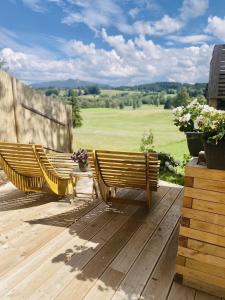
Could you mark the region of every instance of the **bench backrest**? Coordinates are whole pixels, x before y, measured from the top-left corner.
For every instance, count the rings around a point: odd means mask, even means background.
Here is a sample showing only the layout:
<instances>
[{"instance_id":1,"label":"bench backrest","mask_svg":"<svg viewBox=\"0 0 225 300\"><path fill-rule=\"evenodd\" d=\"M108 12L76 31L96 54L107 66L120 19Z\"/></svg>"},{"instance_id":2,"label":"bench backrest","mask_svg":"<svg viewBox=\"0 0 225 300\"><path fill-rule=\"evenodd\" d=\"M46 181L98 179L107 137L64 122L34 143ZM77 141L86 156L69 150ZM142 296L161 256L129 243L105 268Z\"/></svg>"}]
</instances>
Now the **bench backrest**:
<instances>
[{"instance_id":1,"label":"bench backrest","mask_svg":"<svg viewBox=\"0 0 225 300\"><path fill-rule=\"evenodd\" d=\"M88 150L89 160L94 176L98 180L99 178L104 181L105 184L110 187L129 187L146 189L148 187L154 191L157 187L158 176L159 170L159 166L158 155L154 153L128 152L116 151L94 150Z\"/></svg>"},{"instance_id":2,"label":"bench backrest","mask_svg":"<svg viewBox=\"0 0 225 300\"><path fill-rule=\"evenodd\" d=\"M41 171L31 144L19 144L0 142L0 155L2 158L13 170L19 174L26 176L33 177L37 177L42 176L42 172ZM36 147L40 147L42 146L38 146Z\"/></svg>"}]
</instances>

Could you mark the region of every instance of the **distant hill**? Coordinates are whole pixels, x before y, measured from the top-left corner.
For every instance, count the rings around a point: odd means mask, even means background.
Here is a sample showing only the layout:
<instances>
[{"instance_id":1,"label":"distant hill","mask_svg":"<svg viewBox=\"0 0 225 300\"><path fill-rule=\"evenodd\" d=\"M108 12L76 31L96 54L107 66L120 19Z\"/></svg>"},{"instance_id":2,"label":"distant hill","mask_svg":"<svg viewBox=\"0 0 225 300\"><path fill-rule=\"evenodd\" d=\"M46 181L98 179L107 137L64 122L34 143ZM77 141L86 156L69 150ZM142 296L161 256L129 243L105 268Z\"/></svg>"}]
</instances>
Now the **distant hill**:
<instances>
[{"instance_id":1,"label":"distant hill","mask_svg":"<svg viewBox=\"0 0 225 300\"><path fill-rule=\"evenodd\" d=\"M204 90L208 84L204 83L197 83L193 84L176 82L157 82L137 85L129 86L124 86L110 87L109 85L98 83L91 82L87 81L83 81L78 79L69 79L67 80L51 81L32 84L31 87L35 88L36 89L43 89L54 88L58 89L65 88L69 89L74 88L83 88L91 86L97 86L100 88L106 89L125 90L136 91L157 92L164 91L168 92L172 90L173 90L177 91L183 87L185 87L189 90L194 89L200 90Z\"/></svg>"},{"instance_id":2,"label":"distant hill","mask_svg":"<svg viewBox=\"0 0 225 300\"><path fill-rule=\"evenodd\" d=\"M172 90L178 90L183 87L185 87L189 89L191 88L196 89L205 89L207 85L206 83L197 83L193 84L176 82L154 82L156 83L151 83L138 85L130 86L121 86L116 88L116 89L121 90L133 90L148 91L159 92L163 90L165 91Z\"/></svg>"},{"instance_id":3,"label":"distant hill","mask_svg":"<svg viewBox=\"0 0 225 300\"><path fill-rule=\"evenodd\" d=\"M76 88L80 87L97 86L101 88L106 88L110 86L102 84L101 84L85 81L84 81L77 79L69 79L67 80L63 80L53 81L43 82L31 84L31 87L38 89L39 88Z\"/></svg>"}]
</instances>

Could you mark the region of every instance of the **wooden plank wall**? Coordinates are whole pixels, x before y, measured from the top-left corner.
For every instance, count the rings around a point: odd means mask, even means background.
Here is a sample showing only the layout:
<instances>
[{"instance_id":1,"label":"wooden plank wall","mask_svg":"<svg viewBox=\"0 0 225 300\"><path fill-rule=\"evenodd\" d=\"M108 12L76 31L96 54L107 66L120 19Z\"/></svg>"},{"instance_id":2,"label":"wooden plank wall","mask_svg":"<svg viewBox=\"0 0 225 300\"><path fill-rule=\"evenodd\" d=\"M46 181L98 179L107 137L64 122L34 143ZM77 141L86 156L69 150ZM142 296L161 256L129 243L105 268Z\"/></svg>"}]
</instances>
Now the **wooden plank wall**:
<instances>
[{"instance_id":1,"label":"wooden plank wall","mask_svg":"<svg viewBox=\"0 0 225 300\"><path fill-rule=\"evenodd\" d=\"M208 86L208 90L209 104L214 107L216 108L220 108L221 104L221 102L225 101L225 45L215 45L210 65L209 81Z\"/></svg>"},{"instance_id":2,"label":"wooden plank wall","mask_svg":"<svg viewBox=\"0 0 225 300\"><path fill-rule=\"evenodd\" d=\"M32 143L41 144L48 149L61 152L72 152L72 113L71 106L45 96L27 86L13 77L10 77L7 73L0 71L0 83L3 88L2 97L0 94L0 109L1 117L0 123L2 130L0 128L0 141L6 141L24 143Z\"/></svg>"},{"instance_id":3,"label":"wooden plank wall","mask_svg":"<svg viewBox=\"0 0 225 300\"><path fill-rule=\"evenodd\" d=\"M16 128L15 119L14 100L13 96L12 85L11 77L6 73L0 71L0 140L3 141L17 142Z\"/></svg>"},{"instance_id":4,"label":"wooden plank wall","mask_svg":"<svg viewBox=\"0 0 225 300\"><path fill-rule=\"evenodd\" d=\"M178 277L184 284L204 291L220 297L225 297L225 171L208 169L203 167L189 164L186 168L185 186L184 195L181 226L179 232L179 243L176 270Z\"/></svg>"}]
</instances>

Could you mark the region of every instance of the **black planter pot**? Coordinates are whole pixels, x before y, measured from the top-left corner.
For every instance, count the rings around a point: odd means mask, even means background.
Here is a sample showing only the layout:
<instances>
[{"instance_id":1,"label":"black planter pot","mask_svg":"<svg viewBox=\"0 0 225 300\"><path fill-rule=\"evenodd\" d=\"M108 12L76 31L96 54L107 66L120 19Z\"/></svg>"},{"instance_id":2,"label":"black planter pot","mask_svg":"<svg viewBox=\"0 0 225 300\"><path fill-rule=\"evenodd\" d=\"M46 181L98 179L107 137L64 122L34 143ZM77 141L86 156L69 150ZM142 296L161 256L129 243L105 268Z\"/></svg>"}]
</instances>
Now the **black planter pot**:
<instances>
[{"instance_id":1,"label":"black planter pot","mask_svg":"<svg viewBox=\"0 0 225 300\"><path fill-rule=\"evenodd\" d=\"M206 158L207 168L212 169L216 169L225 170L225 141L220 141L217 145L213 144L210 144L206 142L204 142L205 154Z\"/></svg>"},{"instance_id":2,"label":"black planter pot","mask_svg":"<svg viewBox=\"0 0 225 300\"><path fill-rule=\"evenodd\" d=\"M186 135L188 148L191 156L196 157L198 157L199 152L205 149L204 148L204 147L202 139L202 133L198 132L185 132Z\"/></svg>"}]
</instances>

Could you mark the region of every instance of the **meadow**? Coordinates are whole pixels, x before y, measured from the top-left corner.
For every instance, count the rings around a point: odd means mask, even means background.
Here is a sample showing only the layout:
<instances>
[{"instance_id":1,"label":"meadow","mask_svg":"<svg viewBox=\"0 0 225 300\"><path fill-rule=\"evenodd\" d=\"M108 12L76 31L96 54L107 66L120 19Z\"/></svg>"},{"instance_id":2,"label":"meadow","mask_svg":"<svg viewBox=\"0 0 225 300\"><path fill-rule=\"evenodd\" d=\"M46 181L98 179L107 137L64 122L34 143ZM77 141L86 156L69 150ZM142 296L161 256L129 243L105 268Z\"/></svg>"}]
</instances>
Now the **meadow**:
<instances>
[{"instance_id":1,"label":"meadow","mask_svg":"<svg viewBox=\"0 0 225 300\"><path fill-rule=\"evenodd\" d=\"M94 108L82 109L81 114L83 118L83 126L74 130L74 137L75 149L80 147L85 148L106 149L132 151L139 151L141 138L144 132L150 129L154 132L154 141L157 151L162 151L170 153L177 159L182 161L184 153L188 153L185 137L183 133L179 132L177 128L173 124L172 110L164 110L161 106L159 107L151 105L142 105L142 107L134 110L130 107L126 107L123 109L99 108Z\"/></svg>"}]
</instances>

